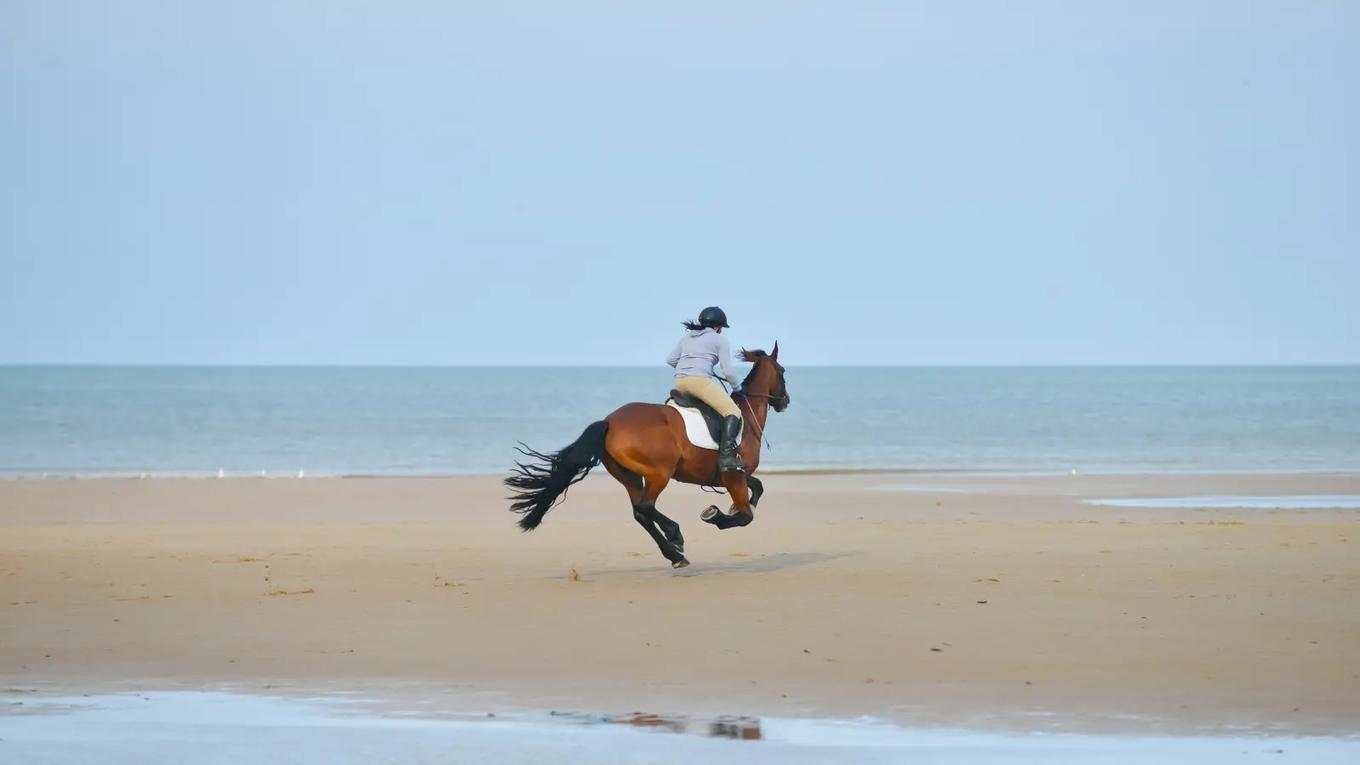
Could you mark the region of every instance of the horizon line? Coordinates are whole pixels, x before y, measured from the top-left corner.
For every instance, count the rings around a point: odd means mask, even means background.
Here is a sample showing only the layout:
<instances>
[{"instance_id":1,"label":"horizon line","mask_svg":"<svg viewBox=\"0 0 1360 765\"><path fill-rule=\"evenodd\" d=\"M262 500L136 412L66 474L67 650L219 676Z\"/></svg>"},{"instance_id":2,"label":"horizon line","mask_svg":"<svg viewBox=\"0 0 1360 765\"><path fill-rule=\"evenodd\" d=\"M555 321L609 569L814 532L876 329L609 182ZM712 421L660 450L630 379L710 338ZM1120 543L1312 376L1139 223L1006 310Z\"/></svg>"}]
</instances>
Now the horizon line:
<instances>
[{"instance_id":1,"label":"horizon line","mask_svg":"<svg viewBox=\"0 0 1360 765\"><path fill-rule=\"evenodd\" d=\"M541 363L481 364L398 363L340 363L332 362L310 363L240 362L150 362L128 361L106 362L18 362L0 361L0 368L116 368L225 369L660 369L662 364L563 364ZM1303 362L1104 362L1086 363L1064 362L1026 364L983 362L969 363L870 364L796 364L794 368L845 369L1008 369L1119 368L1287 368L1310 367L1360 367L1360 361L1307 361ZM740 360L733 360L737 364L747 363Z\"/></svg>"}]
</instances>

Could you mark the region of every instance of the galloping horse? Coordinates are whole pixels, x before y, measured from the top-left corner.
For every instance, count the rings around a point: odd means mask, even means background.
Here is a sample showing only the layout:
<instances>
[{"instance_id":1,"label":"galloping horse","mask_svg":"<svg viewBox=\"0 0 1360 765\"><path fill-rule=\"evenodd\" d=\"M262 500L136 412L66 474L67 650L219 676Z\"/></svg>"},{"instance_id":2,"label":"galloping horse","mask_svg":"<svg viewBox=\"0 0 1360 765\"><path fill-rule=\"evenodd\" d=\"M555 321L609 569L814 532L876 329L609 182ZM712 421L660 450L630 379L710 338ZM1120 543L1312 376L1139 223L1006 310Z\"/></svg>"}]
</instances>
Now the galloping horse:
<instances>
[{"instance_id":1,"label":"galloping horse","mask_svg":"<svg viewBox=\"0 0 1360 765\"><path fill-rule=\"evenodd\" d=\"M516 491L511 509L522 516L518 523L525 532L537 528L545 515L568 490L600 462L627 491L636 521L648 532L675 569L690 565L684 554L684 541L679 525L656 509L656 500L671 480L706 486L724 486L733 501L733 512L729 515L711 507L700 517L722 529L747 525L754 519L753 510L764 491L761 481L752 475L759 465L761 443L769 407L780 413L790 404L776 342L772 352L742 350L740 358L754 365L740 388L733 396L743 411L743 432L739 452L746 471L717 471L717 451L691 445L681 413L666 404L629 403L589 426L575 442L550 455L521 446L519 451L537 462L518 464L505 484Z\"/></svg>"}]
</instances>

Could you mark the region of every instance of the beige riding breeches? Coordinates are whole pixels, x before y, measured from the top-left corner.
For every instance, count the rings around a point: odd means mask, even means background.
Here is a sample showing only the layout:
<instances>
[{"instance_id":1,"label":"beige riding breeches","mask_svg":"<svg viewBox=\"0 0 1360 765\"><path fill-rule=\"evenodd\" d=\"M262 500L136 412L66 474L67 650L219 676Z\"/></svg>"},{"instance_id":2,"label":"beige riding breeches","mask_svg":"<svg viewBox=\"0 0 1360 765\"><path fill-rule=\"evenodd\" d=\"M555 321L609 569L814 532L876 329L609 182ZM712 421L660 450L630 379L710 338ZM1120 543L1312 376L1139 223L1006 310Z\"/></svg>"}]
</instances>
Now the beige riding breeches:
<instances>
[{"instance_id":1,"label":"beige riding breeches","mask_svg":"<svg viewBox=\"0 0 1360 765\"><path fill-rule=\"evenodd\" d=\"M675 378L674 387L682 393L692 396L705 402L722 415L741 417L741 411L737 404L714 378L702 376L683 376Z\"/></svg>"}]
</instances>

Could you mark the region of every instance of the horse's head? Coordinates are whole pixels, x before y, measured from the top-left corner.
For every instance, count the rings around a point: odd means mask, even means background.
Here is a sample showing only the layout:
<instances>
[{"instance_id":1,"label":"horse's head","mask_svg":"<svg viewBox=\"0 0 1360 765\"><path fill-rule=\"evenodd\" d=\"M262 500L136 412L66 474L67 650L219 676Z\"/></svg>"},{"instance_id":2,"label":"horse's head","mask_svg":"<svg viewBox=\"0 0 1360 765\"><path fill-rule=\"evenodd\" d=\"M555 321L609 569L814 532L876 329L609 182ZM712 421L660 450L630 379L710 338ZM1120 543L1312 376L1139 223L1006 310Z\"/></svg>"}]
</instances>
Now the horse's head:
<instances>
[{"instance_id":1,"label":"horse's head","mask_svg":"<svg viewBox=\"0 0 1360 765\"><path fill-rule=\"evenodd\" d=\"M742 359L753 364L753 368L742 385L742 389L750 397L766 396L772 408L777 412L783 412L788 406L790 401L785 378L785 369L778 361L779 348L776 341L772 352L768 353L762 350L742 350L741 355Z\"/></svg>"}]
</instances>

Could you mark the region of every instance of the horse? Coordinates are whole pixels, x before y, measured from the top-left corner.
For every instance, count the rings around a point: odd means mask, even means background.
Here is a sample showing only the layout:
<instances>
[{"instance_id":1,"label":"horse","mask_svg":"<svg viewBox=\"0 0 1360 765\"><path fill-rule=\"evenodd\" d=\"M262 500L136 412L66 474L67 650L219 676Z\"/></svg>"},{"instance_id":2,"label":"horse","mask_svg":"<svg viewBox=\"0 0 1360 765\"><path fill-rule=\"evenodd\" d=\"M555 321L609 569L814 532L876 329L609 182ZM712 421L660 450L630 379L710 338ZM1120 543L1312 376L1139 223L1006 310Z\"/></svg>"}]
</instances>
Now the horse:
<instances>
[{"instance_id":1,"label":"horse","mask_svg":"<svg viewBox=\"0 0 1360 765\"><path fill-rule=\"evenodd\" d=\"M741 350L741 358L754 365L733 398L743 412L743 433L738 451L746 471L717 471L717 451L691 445L680 412L664 404L629 402L601 420L589 424L578 439L555 453L540 453L521 443L517 449L532 462L518 462L504 483L513 490L511 510L521 516L517 523L524 532L538 528L547 512L563 498L569 489L600 463L627 491L635 520L653 538L663 556L677 569L688 566L680 525L657 510L656 501L671 480L726 489L733 503L730 515L711 505L700 518L722 529L745 526L754 521L754 510L765 490L761 481L753 475L760 463L760 450L769 408L782 413L790 403L783 366L778 362L778 342L771 352Z\"/></svg>"}]
</instances>

